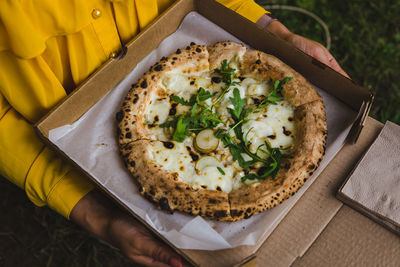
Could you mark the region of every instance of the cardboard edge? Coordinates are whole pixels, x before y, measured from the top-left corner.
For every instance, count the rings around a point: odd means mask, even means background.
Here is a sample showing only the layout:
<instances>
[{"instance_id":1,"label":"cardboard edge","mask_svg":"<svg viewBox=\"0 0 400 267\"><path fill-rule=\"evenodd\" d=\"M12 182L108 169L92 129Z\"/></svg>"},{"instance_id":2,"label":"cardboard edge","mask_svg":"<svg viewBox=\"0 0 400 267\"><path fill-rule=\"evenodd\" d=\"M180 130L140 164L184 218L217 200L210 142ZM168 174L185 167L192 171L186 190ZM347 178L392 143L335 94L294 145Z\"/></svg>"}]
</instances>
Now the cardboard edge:
<instances>
[{"instance_id":1,"label":"cardboard edge","mask_svg":"<svg viewBox=\"0 0 400 267\"><path fill-rule=\"evenodd\" d=\"M373 104L374 98L374 94L370 93L367 99L363 102L357 115L357 118L352 127L347 137L346 142L353 144L357 143L359 137L363 128L364 128L366 120L371 109Z\"/></svg>"},{"instance_id":2,"label":"cardboard edge","mask_svg":"<svg viewBox=\"0 0 400 267\"><path fill-rule=\"evenodd\" d=\"M355 210L372 220L377 223L381 225L387 229L395 234L400 236L400 224L377 213L364 206L361 205L357 202L350 198L345 194L342 192L338 192L336 196L337 198L350 208Z\"/></svg>"}]
</instances>

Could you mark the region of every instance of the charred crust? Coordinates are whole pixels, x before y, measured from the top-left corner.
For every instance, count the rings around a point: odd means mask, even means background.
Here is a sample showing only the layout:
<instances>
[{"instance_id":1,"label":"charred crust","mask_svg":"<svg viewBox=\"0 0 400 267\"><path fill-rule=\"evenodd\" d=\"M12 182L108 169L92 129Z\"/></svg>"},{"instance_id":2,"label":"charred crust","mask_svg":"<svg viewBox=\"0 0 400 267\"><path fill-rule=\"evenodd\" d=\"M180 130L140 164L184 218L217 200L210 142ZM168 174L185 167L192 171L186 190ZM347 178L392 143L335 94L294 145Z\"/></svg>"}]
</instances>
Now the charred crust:
<instances>
[{"instance_id":1,"label":"charred crust","mask_svg":"<svg viewBox=\"0 0 400 267\"><path fill-rule=\"evenodd\" d=\"M215 204L218 202L214 199L209 199L209 203L211 204Z\"/></svg>"},{"instance_id":2,"label":"charred crust","mask_svg":"<svg viewBox=\"0 0 400 267\"><path fill-rule=\"evenodd\" d=\"M135 161L132 160L129 164L131 167L135 167L136 164Z\"/></svg>"},{"instance_id":3,"label":"charred crust","mask_svg":"<svg viewBox=\"0 0 400 267\"><path fill-rule=\"evenodd\" d=\"M196 50L196 52L201 53L202 52L201 48L197 47Z\"/></svg>"},{"instance_id":4,"label":"charred crust","mask_svg":"<svg viewBox=\"0 0 400 267\"><path fill-rule=\"evenodd\" d=\"M179 49L177 49L176 52L176 54L181 54L181 50Z\"/></svg>"},{"instance_id":5,"label":"charred crust","mask_svg":"<svg viewBox=\"0 0 400 267\"><path fill-rule=\"evenodd\" d=\"M251 213L252 214L246 213L245 213L243 218L246 219L250 218L253 214Z\"/></svg>"},{"instance_id":6,"label":"charred crust","mask_svg":"<svg viewBox=\"0 0 400 267\"><path fill-rule=\"evenodd\" d=\"M132 137L132 134L129 132L125 134L125 137L129 139Z\"/></svg>"},{"instance_id":7,"label":"charred crust","mask_svg":"<svg viewBox=\"0 0 400 267\"><path fill-rule=\"evenodd\" d=\"M147 85L147 80L145 79L141 82L140 87L144 89L147 88L148 84Z\"/></svg>"},{"instance_id":8,"label":"charred crust","mask_svg":"<svg viewBox=\"0 0 400 267\"><path fill-rule=\"evenodd\" d=\"M159 204L158 202L160 208L163 210L170 212L172 212L172 210L169 204L169 202L167 198L166 197L162 197L161 199L160 197Z\"/></svg>"},{"instance_id":9,"label":"charred crust","mask_svg":"<svg viewBox=\"0 0 400 267\"><path fill-rule=\"evenodd\" d=\"M138 94L134 94L134 99L131 101L135 104L136 104L139 98Z\"/></svg>"},{"instance_id":10,"label":"charred crust","mask_svg":"<svg viewBox=\"0 0 400 267\"><path fill-rule=\"evenodd\" d=\"M215 83L220 83L221 82L221 78L216 76L213 76L211 79L212 82Z\"/></svg>"},{"instance_id":11,"label":"charred crust","mask_svg":"<svg viewBox=\"0 0 400 267\"><path fill-rule=\"evenodd\" d=\"M116 113L116 120L119 122L121 122L124 116L123 112L121 111L120 111Z\"/></svg>"},{"instance_id":12,"label":"charred crust","mask_svg":"<svg viewBox=\"0 0 400 267\"><path fill-rule=\"evenodd\" d=\"M241 217L242 213L243 215L243 210L231 210L230 212L232 217Z\"/></svg>"},{"instance_id":13,"label":"charred crust","mask_svg":"<svg viewBox=\"0 0 400 267\"><path fill-rule=\"evenodd\" d=\"M214 217L218 219L219 218L227 217L227 212L224 210L219 210L215 212L214 213Z\"/></svg>"},{"instance_id":14,"label":"charred crust","mask_svg":"<svg viewBox=\"0 0 400 267\"><path fill-rule=\"evenodd\" d=\"M162 69L162 65L159 64L155 66L154 69L156 71L161 71Z\"/></svg>"}]
</instances>

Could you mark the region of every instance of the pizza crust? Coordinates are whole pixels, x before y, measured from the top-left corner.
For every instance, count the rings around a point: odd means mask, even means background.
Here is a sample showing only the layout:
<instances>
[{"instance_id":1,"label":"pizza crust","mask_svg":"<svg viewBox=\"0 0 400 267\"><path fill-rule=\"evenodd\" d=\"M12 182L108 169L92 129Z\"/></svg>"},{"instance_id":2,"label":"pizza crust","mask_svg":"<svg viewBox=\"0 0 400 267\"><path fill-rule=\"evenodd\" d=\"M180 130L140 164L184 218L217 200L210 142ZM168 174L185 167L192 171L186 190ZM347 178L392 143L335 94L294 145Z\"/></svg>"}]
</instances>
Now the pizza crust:
<instances>
[{"instance_id":1,"label":"pizza crust","mask_svg":"<svg viewBox=\"0 0 400 267\"><path fill-rule=\"evenodd\" d=\"M253 215L259 213L275 206L296 193L317 168L325 152L327 129L324 105L321 98L312 86L298 73L277 58L259 51L246 49L243 45L230 42L222 42L209 47L192 44L185 49L179 49L173 54L151 67L149 71L133 86L124 100L121 109L117 114L118 128L118 136L121 154L128 169L138 183L140 193L147 198L156 203L160 208L170 212L177 210L191 214L222 221L235 221L248 218ZM244 186L232 191L228 194L221 191L202 189L194 189L186 183L179 181L177 173L170 173L151 161L148 149L152 142L168 141L158 140L150 134L144 125L144 111L155 96L162 97L163 91L159 84L165 72L174 71L189 74L205 70L218 68L224 59L241 62L241 75L250 75L265 80L293 77L292 81L284 85L282 92L283 96L295 107L295 114L294 119L297 130L295 138L296 142L292 158L283 160L279 171L275 180L269 178L249 186Z\"/></svg>"}]
</instances>

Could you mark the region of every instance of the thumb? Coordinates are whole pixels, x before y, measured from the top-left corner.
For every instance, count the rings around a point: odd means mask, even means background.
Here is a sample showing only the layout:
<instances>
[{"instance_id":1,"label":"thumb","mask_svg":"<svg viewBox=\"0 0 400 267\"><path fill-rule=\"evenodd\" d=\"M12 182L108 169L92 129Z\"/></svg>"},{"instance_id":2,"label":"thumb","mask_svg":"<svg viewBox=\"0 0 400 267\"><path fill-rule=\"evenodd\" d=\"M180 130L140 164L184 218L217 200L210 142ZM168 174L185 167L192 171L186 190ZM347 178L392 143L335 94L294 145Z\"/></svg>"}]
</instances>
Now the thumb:
<instances>
[{"instance_id":1,"label":"thumb","mask_svg":"<svg viewBox=\"0 0 400 267\"><path fill-rule=\"evenodd\" d=\"M146 237L142 239L141 250L144 253L141 255L132 256L133 260L134 260L146 266L167 267L165 266L182 267L181 261L178 255L169 248L155 239L151 235L146 236Z\"/></svg>"}]
</instances>

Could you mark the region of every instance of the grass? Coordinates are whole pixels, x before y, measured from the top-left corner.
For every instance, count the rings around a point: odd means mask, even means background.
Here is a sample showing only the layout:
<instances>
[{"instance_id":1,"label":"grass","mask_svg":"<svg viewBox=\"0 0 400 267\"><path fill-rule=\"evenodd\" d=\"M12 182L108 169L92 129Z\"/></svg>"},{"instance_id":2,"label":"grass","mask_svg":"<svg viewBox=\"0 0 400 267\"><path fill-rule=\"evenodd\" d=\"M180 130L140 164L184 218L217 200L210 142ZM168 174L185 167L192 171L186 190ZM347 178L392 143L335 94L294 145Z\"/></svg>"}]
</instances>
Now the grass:
<instances>
[{"instance_id":1,"label":"grass","mask_svg":"<svg viewBox=\"0 0 400 267\"><path fill-rule=\"evenodd\" d=\"M370 115L384 123L387 119L400 124L400 82L396 79L400 78L400 15L400 0L371 1L359 0L343 1L313 0L257 0L261 4L274 4L298 6L312 12L321 18L328 26L332 37L331 52L343 68L355 81L375 94L375 102L371 111ZM292 31L325 44L325 36L322 27L312 18L298 12L279 10L271 10L276 17Z\"/></svg>"},{"instance_id":2,"label":"grass","mask_svg":"<svg viewBox=\"0 0 400 267\"><path fill-rule=\"evenodd\" d=\"M298 6L306 9L314 13L323 19L329 27L332 37L332 45L331 52L338 60L342 66L357 83L374 92L376 99L370 115L383 122L389 120L400 123L400 84L397 80L400 76L400 15L400 0L368 1L355 0L343 1L313 0L272 0L270 1L256 1L265 4L277 4ZM0 177L0 266L135 266L116 250L106 245L47 208L36 208L27 198L24 192ZM274 16L278 17L288 28L295 32L323 43L325 39L322 28L311 18L299 13L291 11L273 11Z\"/></svg>"}]
</instances>

